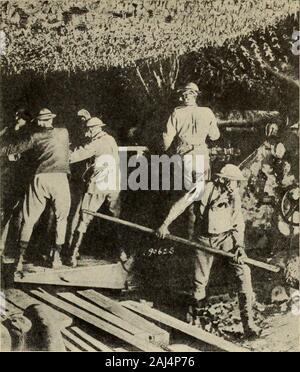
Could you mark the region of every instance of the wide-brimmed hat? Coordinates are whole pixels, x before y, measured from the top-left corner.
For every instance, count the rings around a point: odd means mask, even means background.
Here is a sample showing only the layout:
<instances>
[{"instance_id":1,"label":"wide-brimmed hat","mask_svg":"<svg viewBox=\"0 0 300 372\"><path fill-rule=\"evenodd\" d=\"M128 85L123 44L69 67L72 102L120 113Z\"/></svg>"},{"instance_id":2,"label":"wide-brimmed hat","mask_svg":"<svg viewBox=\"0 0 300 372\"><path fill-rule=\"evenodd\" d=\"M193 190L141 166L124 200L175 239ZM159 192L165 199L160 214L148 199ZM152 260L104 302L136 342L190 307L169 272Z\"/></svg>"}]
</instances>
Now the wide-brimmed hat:
<instances>
[{"instance_id":1,"label":"wide-brimmed hat","mask_svg":"<svg viewBox=\"0 0 300 372\"><path fill-rule=\"evenodd\" d=\"M196 83L191 82L187 84L183 87L184 88L179 89L179 92L183 93L189 91L190 91L198 95L199 93L200 95L200 91L199 88Z\"/></svg>"},{"instance_id":2,"label":"wide-brimmed hat","mask_svg":"<svg viewBox=\"0 0 300 372\"><path fill-rule=\"evenodd\" d=\"M44 121L52 119L56 117L56 115L52 113L49 109L45 108L43 108L43 110L42 108L36 118L38 120L46 120Z\"/></svg>"},{"instance_id":3,"label":"wide-brimmed hat","mask_svg":"<svg viewBox=\"0 0 300 372\"><path fill-rule=\"evenodd\" d=\"M236 166L231 164L227 164L221 169L220 173L215 174L220 177L236 181L245 181L246 179L239 168Z\"/></svg>"},{"instance_id":4,"label":"wide-brimmed hat","mask_svg":"<svg viewBox=\"0 0 300 372\"><path fill-rule=\"evenodd\" d=\"M91 119L91 115L86 109L82 109L78 111L77 116L82 117L83 117L87 120Z\"/></svg>"},{"instance_id":5,"label":"wide-brimmed hat","mask_svg":"<svg viewBox=\"0 0 300 372\"><path fill-rule=\"evenodd\" d=\"M93 127L97 126L102 127L106 125L102 120L96 117L93 117L87 121L86 124L87 127Z\"/></svg>"}]
</instances>

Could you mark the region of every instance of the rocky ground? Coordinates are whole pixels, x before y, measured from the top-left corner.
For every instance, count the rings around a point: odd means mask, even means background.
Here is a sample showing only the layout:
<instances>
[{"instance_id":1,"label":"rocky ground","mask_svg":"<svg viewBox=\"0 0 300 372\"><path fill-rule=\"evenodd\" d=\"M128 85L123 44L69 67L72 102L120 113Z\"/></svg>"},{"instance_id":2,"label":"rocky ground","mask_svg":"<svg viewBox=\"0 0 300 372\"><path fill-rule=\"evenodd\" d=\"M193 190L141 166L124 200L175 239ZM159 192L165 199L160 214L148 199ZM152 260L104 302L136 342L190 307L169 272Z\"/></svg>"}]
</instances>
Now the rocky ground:
<instances>
[{"instance_id":1,"label":"rocky ground","mask_svg":"<svg viewBox=\"0 0 300 372\"><path fill-rule=\"evenodd\" d=\"M292 313L292 311L297 304L285 292L285 296L281 291L281 301L276 301L269 305L256 303L255 308L255 321L262 329L262 334L259 338L252 340L243 340L237 300L228 296L221 296L218 298L212 298L203 310L203 315L201 320L205 330L228 339L254 351L265 352L295 352L300 350L299 327L300 316Z\"/></svg>"}]
</instances>

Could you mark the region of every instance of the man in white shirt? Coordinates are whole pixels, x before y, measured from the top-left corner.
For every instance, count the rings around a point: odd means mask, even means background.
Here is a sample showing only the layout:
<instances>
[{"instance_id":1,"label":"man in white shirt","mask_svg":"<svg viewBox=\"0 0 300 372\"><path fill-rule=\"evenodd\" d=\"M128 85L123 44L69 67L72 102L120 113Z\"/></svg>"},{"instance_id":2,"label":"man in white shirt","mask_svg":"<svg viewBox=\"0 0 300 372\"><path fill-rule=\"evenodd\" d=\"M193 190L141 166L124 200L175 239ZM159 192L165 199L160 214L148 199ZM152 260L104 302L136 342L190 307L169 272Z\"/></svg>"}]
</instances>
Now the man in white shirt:
<instances>
[{"instance_id":1,"label":"man in white shirt","mask_svg":"<svg viewBox=\"0 0 300 372\"><path fill-rule=\"evenodd\" d=\"M217 124L217 120L211 109L207 107L199 107L197 104L197 98L200 92L198 86L193 83L189 83L183 88L181 96L182 105L176 108L170 116L163 134L164 150L167 151L173 147L175 153L183 156L187 154L204 156L204 170L209 170L209 154L206 142L207 138L213 141L218 140L220 136L220 132Z\"/></svg>"},{"instance_id":2,"label":"man in white shirt","mask_svg":"<svg viewBox=\"0 0 300 372\"><path fill-rule=\"evenodd\" d=\"M207 138L213 141L220 139L220 132L217 124L217 120L211 109L207 107L199 107L197 104L197 98L200 93L198 86L191 82L186 85L181 91L181 97L182 105L176 108L170 116L163 134L164 150L168 152L172 155L180 155L182 160L180 165L183 173L184 186L186 190L190 190L200 177L204 177L206 181L210 178L210 168L209 151L206 142ZM193 236L195 219L194 207L192 205L188 210L189 214L188 229L189 238ZM202 156L204 168L200 168L200 162L196 159Z\"/></svg>"}]
</instances>

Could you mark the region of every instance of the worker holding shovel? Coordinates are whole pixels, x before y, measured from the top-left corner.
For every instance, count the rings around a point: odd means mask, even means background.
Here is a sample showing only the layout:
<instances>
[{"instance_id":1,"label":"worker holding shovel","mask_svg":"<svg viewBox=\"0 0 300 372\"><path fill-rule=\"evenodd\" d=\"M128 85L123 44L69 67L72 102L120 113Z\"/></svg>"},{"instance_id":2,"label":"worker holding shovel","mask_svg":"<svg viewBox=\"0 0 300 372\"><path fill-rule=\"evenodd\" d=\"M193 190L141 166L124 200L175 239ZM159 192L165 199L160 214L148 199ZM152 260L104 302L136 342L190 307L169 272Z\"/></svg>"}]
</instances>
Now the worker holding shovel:
<instances>
[{"instance_id":1,"label":"worker holding shovel","mask_svg":"<svg viewBox=\"0 0 300 372\"><path fill-rule=\"evenodd\" d=\"M197 211L194 240L219 250L227 252L234 253L234 259L229 263L235 274L238 284L238 296L244 335L248 338L260 335L260 330L254 323L252 306L253 298L253 293L250 267L243 263L243 258L247 257L244 250L244 232L245 226L241 208L241 201L239 193L238 182L245 180L239 168L228 163L221 171L215 181L207 183L201 199L200 206ZM199 315L199 311L203 304L206 294L206 289L214 259L214 255L197 249L196 254L194 277L194 289L193 296L195 301L192 315L195 320ZM174 204L164 222L157 232L157 236L164 239L169 233L168 229L169 225L191 205L198 198L197 186Z\"/></svg>"}]
</instances>

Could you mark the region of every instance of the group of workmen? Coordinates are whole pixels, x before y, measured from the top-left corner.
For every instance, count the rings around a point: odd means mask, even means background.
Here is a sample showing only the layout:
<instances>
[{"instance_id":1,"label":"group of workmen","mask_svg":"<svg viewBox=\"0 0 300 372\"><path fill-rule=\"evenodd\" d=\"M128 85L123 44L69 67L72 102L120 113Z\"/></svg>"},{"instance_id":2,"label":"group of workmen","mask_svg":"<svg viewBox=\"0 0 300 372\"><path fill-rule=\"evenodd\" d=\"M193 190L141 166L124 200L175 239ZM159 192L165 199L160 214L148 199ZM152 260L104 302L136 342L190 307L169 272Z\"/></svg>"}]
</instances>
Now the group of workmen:
<instances>
[{"instance_id":1,"label":"group of workmen","mask_svg":"<svg viewBox=\"0 0 300 372\"><path fill-rule=\"evenodd\" d=\"M56 223L56 242L49 255L49 265L55 269L62 265L61 254L66 238L66 232L71 203L68 175L70 171L70 164L86 161L85 189L80 199L72 225L72 236L69 243L67 264L76 267L83 238L93 217L83 211L97 212L105 201L108 205L110 214L115 217L120 216L120 190L101 190L97 185L97 180L108 173L106 167L97 165L97 159L103 155L111 155L116 160L115 164L119 164L118 146L114 137L104 130L105 125L101 119L91 116L89 112L83 109L77 113L85 128L86 142L80 146L70 149L68 130L63 128L54 127L55 114L44 107L34 119L35 131L26 132L29 116L24 110L17 113L16 117L15 134L7 141L2 140L1 157L20 159L30 153L34 173L25 186L24 194L18 202L22 204L20 234L18 241L20 252L16 262L15 275L23 275L25 255L35 226L49 203L54 211ZM198 106L197 99L200 93L198 86L194 83L188 83L179 91L181 105L174 110L162 132L164 151L170 154L176 154L183 157L187 154L194 156L202 155L204 159L205 188L198 203L199 195L197 180L204 176L194 168L195 161L184 165L191 170L184 173L188 191L174 204L165 220L157 231L157 237L164 238L169 233L168 226L187 209L189 218L189 239L198 241L217 249L234 253L234 259L230 264L235 274L239 288L238 294L242 323L246 337L258 335L260 331L254 323L252 307L253 303L253 295L250 268L242 262L246 256L244 248L244 233L245 225L243 219L238 184L245 179L239 168L229 163L210 182L210 165L208 148L206 142L208 138L213 141L218 140L220 135L215 115L209 108ZM196 319L206 297L206 290L214 257L210 254L197 250L195 257L193 299L191 306L191 316ZM120 260L126 263L127 257L124 251L120 249ZM1 139L6 137L1 132ZM24 129L24 135L19 135Z\"/></svg>"}]
</instances>

